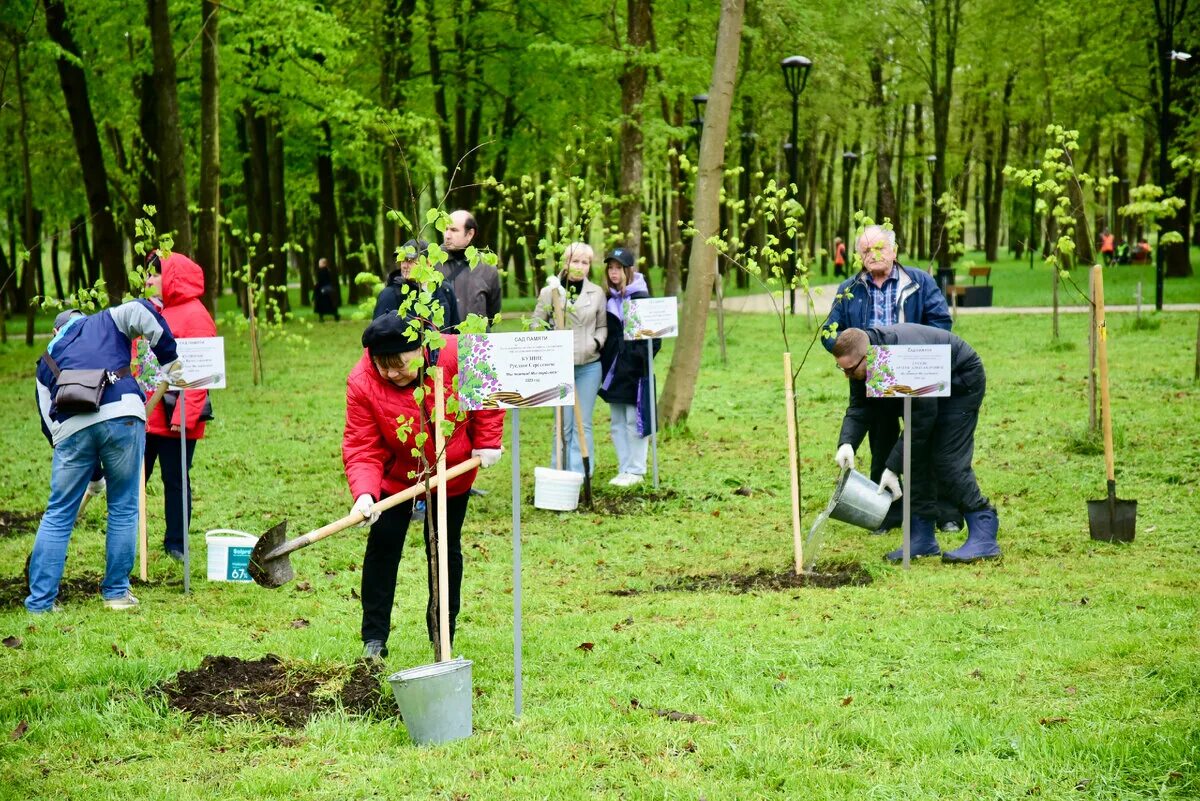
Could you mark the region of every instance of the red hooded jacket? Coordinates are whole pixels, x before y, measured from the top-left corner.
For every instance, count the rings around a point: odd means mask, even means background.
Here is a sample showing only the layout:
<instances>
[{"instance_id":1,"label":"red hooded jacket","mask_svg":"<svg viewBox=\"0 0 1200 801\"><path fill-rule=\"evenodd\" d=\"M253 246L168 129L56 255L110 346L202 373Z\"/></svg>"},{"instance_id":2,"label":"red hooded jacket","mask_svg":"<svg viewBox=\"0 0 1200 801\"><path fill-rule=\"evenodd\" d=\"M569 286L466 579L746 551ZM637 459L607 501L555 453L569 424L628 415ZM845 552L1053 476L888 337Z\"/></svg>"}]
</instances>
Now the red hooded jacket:
<instances>
[{"instance_id":1,"label":"red hooded jacket","mask_svg":"<svg viewBox=\"0 0 1200 801\"><path fill-rule=\"evenodd\" d=\"M163 303L162 315L167 321L176 338L216 337L216 327L212 317L200 299L204 291L204 277L201 267L185 255L176 252L163 261L161 269L162 280L161 287ZM187 439L202 439L207 425L199 419L207 398L207 390L186 390ZM162 436L179 436L169 428L180 424L178 403L174 408L172 419L167 422L164 405L160 403L149 416L146 427L146 433Z\"/></svg>"},{"instance_id":2,"label":"red hooded jacket","mask_svg":"<svg viewBox=\"0 0 1200 801\"><path fill-rule=\"evenodd\" d=\"M363 355L347 379L346 419L343 443L343 461L351 495L355 498L367 493L376 501L414 485L418 481L408 474L420 471L419 461L412 453L416 436L422 429L422 416L413 395L414 386L397 387L379 375L365 349ZM465 413L465 419L454 421L454 430L447 440L446 460L449 467L470 459L472 449L498 449L502 445L504 410L482 410ZM445 336L446 343L439 355L446 398L454 396L453 382L457 374L457 337ZM457 496L468 492L478 471L473 470L448 481L448 495ZM433 421L435 402L432 369L425 380L426 391L422 403L426 420ZM429 422L429 435L423 449L429 465L435 465L435 439ZM399 418L411 422L407 438L400 440L397 434Z\"/></svg>"}]
</instances>

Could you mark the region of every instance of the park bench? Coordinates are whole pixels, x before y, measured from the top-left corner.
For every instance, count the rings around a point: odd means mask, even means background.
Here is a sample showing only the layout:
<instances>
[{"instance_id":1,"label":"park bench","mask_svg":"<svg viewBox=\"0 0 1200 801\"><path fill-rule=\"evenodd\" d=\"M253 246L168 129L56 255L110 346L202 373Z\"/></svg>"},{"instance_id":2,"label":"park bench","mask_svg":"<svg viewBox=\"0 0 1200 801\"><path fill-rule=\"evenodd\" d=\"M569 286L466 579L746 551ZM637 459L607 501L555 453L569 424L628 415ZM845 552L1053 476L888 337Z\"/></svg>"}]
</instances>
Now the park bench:
<instances>
[{"instance_id":1,"label":"park bench","mask_svg":"<svg viewBox=\"0 0 1200 801\"><path fill-rule=\"evenodd\" d=\"M993 289L990 285L990 276L993 268L986 266L971 266L967 272L971 280L970 286L956 281L946 288L947 302L953 307L978 307L991 306L993 302ZM980 278L984 279L983 286L977 283Z\"/></svg>"}]
</instances>

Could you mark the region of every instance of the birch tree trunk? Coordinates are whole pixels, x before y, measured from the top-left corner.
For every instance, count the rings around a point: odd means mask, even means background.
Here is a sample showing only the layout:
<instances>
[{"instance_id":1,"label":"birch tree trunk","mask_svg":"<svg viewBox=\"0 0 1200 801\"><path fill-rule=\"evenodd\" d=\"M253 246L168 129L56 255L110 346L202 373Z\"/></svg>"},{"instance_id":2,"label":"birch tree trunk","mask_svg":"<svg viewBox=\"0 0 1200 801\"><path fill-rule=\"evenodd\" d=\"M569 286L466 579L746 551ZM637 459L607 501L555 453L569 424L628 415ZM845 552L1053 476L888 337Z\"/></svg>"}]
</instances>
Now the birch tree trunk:
<instances>
[{"instance_id":1,"label":"birch tree trunk","mask_svg":"<svg viewBox=\"0 0 1200 801\"><path fill-rule=\"evenodd\" d=\"M620 230L626 246L636 254L641 255L642 229L643 141L642 125L643 119L642 106L647 78L647 69L643 62L644 52L650 40L651 14L650 0L627 0L627 28L628 48L624 71L620 81L622 89L621 159L620 176Z\"/></svg>"},{"instance_id":2,"label":"birch tree trunk","mask_svg":"<svg viewBox=\"0 0 1200 801\"><path fill-rule=\"evenodd\" d=\"M717 250L706 241L717 233L725 147L738 64L745 0L722 0L714 64L698 162L698 173L694 206L696 234L691 249L688 286L680 310L681 326L659 407L660 418L665 425L676 425L686 420L694 394L703 350L707 316L716 270Z\"/></svg>"}]
</instances>

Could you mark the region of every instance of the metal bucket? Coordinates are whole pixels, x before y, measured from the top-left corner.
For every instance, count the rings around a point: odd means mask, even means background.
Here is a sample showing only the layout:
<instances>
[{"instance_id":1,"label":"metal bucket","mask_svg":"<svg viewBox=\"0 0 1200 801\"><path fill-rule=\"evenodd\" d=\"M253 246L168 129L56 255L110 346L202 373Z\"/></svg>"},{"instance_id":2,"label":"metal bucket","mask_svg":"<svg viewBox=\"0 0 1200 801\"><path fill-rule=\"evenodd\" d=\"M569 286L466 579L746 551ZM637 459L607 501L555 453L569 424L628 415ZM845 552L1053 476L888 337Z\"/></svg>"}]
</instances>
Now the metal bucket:
<instances>
[{"instance_id":1,"label":"metal bucket","mask_svg":"<svg viewBox=\"0 0 1200 801\"><path fill-rule=\"evenodd\" d=\"M388 679L410 737L416 745L435 745L469 737L472 733L472 661L459 659L417 667L392 674Z\"/></svg>"},{"instance_id":2,"label":"metal bucket","mask_svg":"<svg viewBox=\"0 0 1200 801\"><path fill-rule=\"evenodd\" d=\"M880 527L893 501L890 492L878 493L878 486L867 477L852 469L844 471L839 481L829 505L829 516L834 519L872 531Z\"/></svg>"}]
</instances>

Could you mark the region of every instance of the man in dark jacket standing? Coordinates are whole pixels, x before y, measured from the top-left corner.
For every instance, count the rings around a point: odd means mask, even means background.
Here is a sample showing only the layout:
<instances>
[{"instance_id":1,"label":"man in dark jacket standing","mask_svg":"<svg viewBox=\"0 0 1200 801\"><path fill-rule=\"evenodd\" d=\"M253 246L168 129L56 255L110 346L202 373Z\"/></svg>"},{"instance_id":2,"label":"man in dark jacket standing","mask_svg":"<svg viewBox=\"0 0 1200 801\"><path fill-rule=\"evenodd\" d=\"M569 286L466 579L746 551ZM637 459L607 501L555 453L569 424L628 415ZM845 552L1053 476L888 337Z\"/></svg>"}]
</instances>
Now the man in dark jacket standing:
<instances>
[{"instance_id":1,"label":"man in dark jacket standing","mask_svg":"<svg viewBox=\"0 0 1200 801\"><path fill-rule=\"evenodd\" d=\"M420 259L427 255L428 243L420 238L406 241L398 250L397 255L398 266L388 276L384 287L378 296L373 312L372 319L391 313L397 313L405 301L404 284L415 285L418 289L422 286L412 278L412 274ZM433 300L443 308L443 315L439 328L442 332L453 332L461 321L458 315L458 305L454 294L452 282L444 280L431 292Z\"/></svg>"},{"instance_id":2,"label":"man in dark jacket standing","mask_svg":"<svg viewBox=\"0 0 1200 801\"><path fill-rule=\"evenodd\" d=\"M470 213L464 210L456 210L450 214L450 223L443 234L443 248L449 257L446 262L438 266L457 299L459 321L465 321L469 314L477 314L487 319L489 328L501 309L501 290L497 268L480 260L473 268L469 263L464 251L472 245L477 231L476 221Z\"/></svg>"},{"instance_id":3,"label":"man in dark jacket standing","mask_svg":"<svg viewBox=\"0 0 1200 801\"><path fill-rule=\"evenodd\" d=\"M145 438L145 398L135 378L129 373L133 338L144 336L171 380L181 380L183 371L169 325L149 301L137 300L88 316L69 310L55 320L55 333L37 367L37 394L43 421L51 433L54 449L48 505L40 523L29 563L29 594L25 600L26 609L34 614L54 611L70 538L81 501L97 461L102 465L108 488L108 518L105 577L100 587L105 606L112 609L130 609L139 604L129 590L129 576L135 557L139 490ZM67 370L107 371L104 389L93 412L58 408L59 377Z\"/></svg>"},{"instance_id":4,"label":"man in dark jacket standing","mask_svg":"<svg viewBox=\"0 0 1200 801\"><path fill-rule=\"evenodd\" d=\"M986 387L986 376L980 356L960 337L939 329L911 323L865 329L851 328L840 334L832 351L839 367L850 381L850 400L839 436L839 454L848 447L852 454L867 432L875 416L873 406L886 400L866 397L867 359L869 347L884 345L949 345L951 349L951 396L912 399L911 464L913 475L906 485L912 493L911 552L913 557L941 555L944 562L972 562L1001 556L997 541L999 519L995 509L980 491L972 465L975 430ZM949 504L965 517L969 535L963 547L942 554L934 530L935 500ZM888 453L879 486L900 498L899 477L902 468L903 442L897 438ZM895 550L884 557L892 562L902 560L902 550Z\"/></svg>"},{"instance_id":5,"label":"man in dark jacket standing","mask_svg":"<svg viewBox=\"0 0 1200 801\"><path fill-rule=\"evenodd\" d=\"M832 351L837 335L849 328L861 329L905 323L916 323L950 331L952 320L945 299L935 280L922 270L904 267L897 260L895 232L878 225L870 225L862 231L855 247L864 267L858 273L840 284L829 315L822 328L829 334L821 339L827 350ZM885 461L900 432L901 401L888 399L873 407L868 436L871 455L870 479L878 483L885 468ZM935 522L942 523L945 530L959 530L959 520L947 510L939 514ZM894 504L878 534L899 525L901 510ZM854 466L852 453L850 460L838 459L843 469Z\"/></svg>"}]
</instances>

